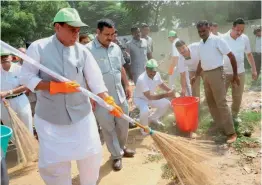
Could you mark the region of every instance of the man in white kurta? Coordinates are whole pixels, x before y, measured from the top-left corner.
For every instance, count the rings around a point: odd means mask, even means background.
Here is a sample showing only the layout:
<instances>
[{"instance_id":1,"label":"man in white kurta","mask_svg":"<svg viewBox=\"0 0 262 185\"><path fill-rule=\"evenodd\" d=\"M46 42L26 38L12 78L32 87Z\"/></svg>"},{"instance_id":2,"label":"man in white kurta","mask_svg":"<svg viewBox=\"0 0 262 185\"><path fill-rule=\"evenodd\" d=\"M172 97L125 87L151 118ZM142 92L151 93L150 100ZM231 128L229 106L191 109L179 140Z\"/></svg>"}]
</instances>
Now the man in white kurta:
<instances>
[{"instance_id":1,"label":"man in white kurta","mask_svg":"<svg viewBox=\"0 0 262 185\"><path fill-rule=\"evenodd\" d=\"M235 55L237 63L238 70L238 74L240 81L240 85L238 86L234 84L231 83L233 76L233 71L229 58L226 56L224 56L224 71L226 75L226 89L227 91L230 86L232 89L232 103L231 110L234 122L237 123L241 122L240 118L238 118L238 114L240 110L241 103L244 90L245 80L244 54L246 54L247 58L248 61L251 67L253 81L257 79L257 73L255 64L250 45L249 38L243 33L245 28L245 23L243 19L239 18L234 21L232 29L222 36L222 37L228 45L234 55Z\"/></svg>"},{"instance_id":2,"label":"man in white kurta","mask_svg":"<svg viewBox=\"0 0 262 185\"><path fill-rule=\"evenodd\" d=\"M146 126L148 125L148 122L152 122L159 125L163 125L164 124L159 121L159 118L163 116L170 107L170 102L167 98L173 98L175 95L174 91L169 88L162 80L160 75L156 70L158 66L157 61L153 59L152 59L147 62L146 67L146 71L139 76L134 93L134 101L135 105L139 108L140 112L140 123ZM152 115L149 115L149 106L150 106L157 109L156 110ZM156 91L158 87L159 87L167 93L157 94L156 95ZM142 128L141 131L142 135L146 135L146 134Z\"/></svg>"},{"instance_id":3,"label":"man in white kurta","mask_svg":"<svg viewBox=\"0 0 262 185\"><path fill-rule=\"evenodd\" d=\"M32 43L27 51L27 55L51 70L73 81L70 82L60 82L26 62L23 64L21 80L32 92L37 92L37 98L36 111L34 119L35 126L38 134L40 147L39 162L39 172L44 181L48 185L72 185L71 174L71 161L76 160L78 167L81 185L95 185L99 175L99 170L101 162L101 154L102 150L96 122L91 106L89 98L85 96L77 89L79 85L85 88L89 87L92 92L104 99L108 97L101 72L95 60L89 51L79 43L77 43L78 35L81 27L86 26L81 20L76 10L72 8L62 8L56 15L53 22L55 28L56 34L50 37L38 40Z\"/></svg>"},{"instance_id":4,"label":"man in white kurta","mask_svg":"<svg viewBox=\"0 0 262 185\"><path fill-rule=\"evenodd\" d=\"M0 92L1 98L5 98L8 103L9 103L11 108L17 113L17 115L26 126L30 132L31 133L33 134L32 117L31 109L29 101L24 92L25 92L26 88L20 84L19 80L19 76L21 71L21 66L15 63L12 63L12 55L8 54L1 53L1 66L0 73L1 77L0 86ZM11 121L12 121L8 112L4 104L1 100L1 119L3 123L4 124L12 128ZM10 67L6 67L7 64Z\"/></svg>"}]
</instances>

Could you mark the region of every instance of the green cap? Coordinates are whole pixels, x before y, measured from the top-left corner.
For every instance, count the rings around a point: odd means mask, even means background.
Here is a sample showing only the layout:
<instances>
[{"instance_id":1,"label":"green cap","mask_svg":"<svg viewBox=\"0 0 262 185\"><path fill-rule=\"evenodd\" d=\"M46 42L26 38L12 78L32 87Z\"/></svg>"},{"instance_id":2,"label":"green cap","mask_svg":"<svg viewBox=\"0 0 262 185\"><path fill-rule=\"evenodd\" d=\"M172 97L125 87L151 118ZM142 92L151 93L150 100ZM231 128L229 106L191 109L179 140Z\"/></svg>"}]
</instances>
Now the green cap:
<instances>
[{"instance_id":1,"label":"green cap","mask_svg":"<svg viewBox=\"0 0 262 185\"><path fill-rule=\"evenodd\" d=\"M1 49L1 58L3 56L7 56L13 54L11 52Z\"/></svg>"},{"instance_id":2,"label":"green cap","mask_svg":"<svg viewBox=\"0 0 262 185\"><path fill-rule=\"evenodd\" d=\"M86 24L82 22L78 13L76 9L72 8L64 8L60 9L57 13L54 18L53 23L62 22L63 22L71 26L76 27L80 27L87 26Z\"/></svg>"},{"instance_id":3,"label":"green cap","mask_svg":"<svg viewBox=\"0 0 262 185\"><path fill-rule=\"evenodd\" d=\"M169 37L176 37L177 35L178 34L174 31L169 31L168 36Z\"/></svg>"},{"instance_id":4,"label":"green cap","mask_svg":"<svg viewBox=\"0 0 262 185\"><path fill-rule=\"evenodd\" d=\"M158 66L158 64L156 60L155 59L151 59L147 61L146 66L146 67L152 69L150 70L156 71Z\"/></svg>"}]
</instances>

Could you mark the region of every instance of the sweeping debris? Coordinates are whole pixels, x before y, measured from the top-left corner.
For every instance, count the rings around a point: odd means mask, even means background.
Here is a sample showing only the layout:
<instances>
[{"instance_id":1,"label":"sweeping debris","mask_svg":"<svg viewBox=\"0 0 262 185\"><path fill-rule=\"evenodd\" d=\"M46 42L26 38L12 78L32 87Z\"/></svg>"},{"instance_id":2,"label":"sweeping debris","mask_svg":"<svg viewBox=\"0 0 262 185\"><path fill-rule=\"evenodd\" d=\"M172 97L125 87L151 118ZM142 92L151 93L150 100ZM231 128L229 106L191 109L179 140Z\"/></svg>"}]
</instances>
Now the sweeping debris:
<instances>
[{"instance_id":1,"label":"sweeping debris","mask_svg":"<svg viewBox=\"0 0 262 185\"><path fill-rule=\"evenodd\" d=\"M198 142L193 142L184 138L177 137L154 131L148 127L142 125L123 113L121 117L129 122L133 123L144 130L151 135L154 141L165 158L182 185L212 185L213 183L212 178L214 173L202 162L207 159L210 154L204 150L201 150L201 148L206 148L206 145L199 144ZM5 43L1 40L1 46L6 49L10 51L21 58L26 62L30 63L40 70L61 81L69 81L69 80L55 73L49 69L42 65L36 62L31 58ZM107 104L104 100L92 93L86 89L79 87L80 92L96 101L100 105L110 111L114 108Z\"/></svg>"}]
</instances>

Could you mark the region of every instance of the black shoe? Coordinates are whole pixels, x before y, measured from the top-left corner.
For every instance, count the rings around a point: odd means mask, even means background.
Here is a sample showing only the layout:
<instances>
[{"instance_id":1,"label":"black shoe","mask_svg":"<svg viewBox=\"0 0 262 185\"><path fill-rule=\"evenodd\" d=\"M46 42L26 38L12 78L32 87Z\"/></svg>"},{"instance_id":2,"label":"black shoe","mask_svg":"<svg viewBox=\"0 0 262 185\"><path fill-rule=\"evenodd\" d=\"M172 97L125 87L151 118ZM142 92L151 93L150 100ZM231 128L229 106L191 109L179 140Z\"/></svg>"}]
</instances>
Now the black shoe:
<instances>
[{"instance_id":1,"label":"black shoe","mask_svg":"<svg viewBox=\"0 0 262 185\"><path fill-rule=\"evenodd\" d=\"M122 159L121 158L119 159L114 159L112 165L113 170L118 171L120 171L122 168Z\"/></svg>"},{"instance_id":2,"label":"black shoe","mask_svg":"<svg viewBox=\"0 0 262 185\"><path fill-rule=\"evenodd\" d=\"M131 123L129 123L129 129L133 129L137 127L135 124Z\"/></svg>"},{"instance_id":3,"label":"black shoe","mask_svg":"<svg viewBox=\"0 0 262 185\"><path fill-rule=\"evenodd\" d=\"M124 151L124 153L123 157L130 158L134 157L134 156L136 152L133 150L126 148L122 151Z\"/></svg>"}]
</instances>

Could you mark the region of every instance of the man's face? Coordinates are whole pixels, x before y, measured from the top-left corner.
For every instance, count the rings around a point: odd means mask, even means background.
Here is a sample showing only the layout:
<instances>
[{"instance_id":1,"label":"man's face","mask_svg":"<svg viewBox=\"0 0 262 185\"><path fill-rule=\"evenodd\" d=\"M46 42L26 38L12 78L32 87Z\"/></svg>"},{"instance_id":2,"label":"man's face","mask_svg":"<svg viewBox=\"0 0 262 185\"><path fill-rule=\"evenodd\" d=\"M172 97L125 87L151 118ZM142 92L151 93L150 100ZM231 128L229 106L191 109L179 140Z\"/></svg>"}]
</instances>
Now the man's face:
<instances>
[{"instance_id":1,"label":"man's face","mask_svg":"<svg viewBox=\"0 0 262 185\"><path fill-rule=\"evenodd\" d=\"M168 39L172 44L175 39L174 37L173 37L168 37Z\"/></svg>"},{"instance_id":2,"label":"man's face","mask_svg":"<svg viewBox=\"0 0 262 185\"><path fill-rule=\"evenodd\" d=\"M245 27L245 24L237 24L237 25L232 27L232 30L233 34L237 36L238 37L242 35L244 31Z\"/></svg>"},{"instance_id":3,"label":"man's face","mask_svg":"<svg viewBox=\"0 0 262 185\"><path fill-rule=\"evenodd\" d=\"M80 31L80 27L73 27L65 23L66 24L61 25L57 23L56 22L55 27L56 33L61 40L65 46L71 46L75 44L78 39L79 31Z\"/></svg>"},{"instance_id":4,"label":"man's face","mask_svg":"<svg viewBox=\"0 0 262 185\"><path fill-rule=\"evenodd\" d=\"M99 41L103 46L108 47L113 40L114 38L115 32L115 28L104 27L102 31L101 32L98 28L97 31L97 36Z\"/></svg>"},{"instance_id":5,"label":"man's face","mask_svg":"<svg viewBox=\"0 0 262 185\"><path fill-rule=\"evenodd\" d=\"M91 40L87 37L85 38L83 38L80 43L84 45L88 44L90 41Z\"/></svg>"},{"instance_id":6,"label":"man's face","mask_svg":"<svg viewBox=\"0 0 262 185\"><path fill-rule=\"evenodd\" d=\"M261 37L261 31L257 31L256 34L257 37Z\"/></svg>"},{"instance_id":7,"label":"man's face","mask_svg":"<svg viewBox=\"0 0 262 185\"><path fill-rule=\"evenodd\" d=\"M216 34L218 31L218 26L212 26L211 25L210 30L213 34Z\"/></svg>"},{"instance_id":8,"label":"man's face","mask_svg":"<svg viewBox=\"0 0 262 185\"><path fill-rule=\"evenodd\" d=\"M6 56L1 56L1 65L3 69L7 70L11 67L12 57L13 56L10 55Z\"/></svg>"},{"instance_id":9,"label":"man's face","mask_svg":"<svg viewBox=\"0 0 262 185\"><path fill-rule=\"evenodd\" d=\"M153 70L149 68L146 68L146 71L149 78L153 79L156 74L156 71Z\"/></svg>"},{"instance_id":10,"label":"man's face","mask_svg":"<svg viewBox=\"0 0 262 185\"><path fill-rule=\"evenodd\" d=\"M201 39L202 38L204 40L205 40L209 37L210 31L210 27L208 26L202 25L204 26L201 26L197 28L198 32L198 33Z\"/></svg>"},{"instance_id":11,"label":"man's face","mask_svg":"<svg viewBox=\"0 0 262 185\"><path fill-rule=\"evenodd\" d=\"M149 27L145 27L141 29L141 32L143 36L147 36L150 32L150 28Z\"/></svg>"},{"instance_id":12,"label":"man's face","mask_svg":"<svg viewBox=\"0 0 262 185\"><path fill-rule=\"evenodd\" d=\"M182 46L177 48L178 51L182 56L187 57L189 54L189 50L187 46L185 45Z\"/></svg>"},{"instance_id":13,"label":"man's face","mask_svg":"<svg viewBox=\"0 0 262 185\"><path fill-rule=\"evenodd\" d=\"M117 38L118 34L116 32L113 37L113 40L112 40L115 44L117 42Z\"/></svg>"},{"instance_id":14,"label":"man's face","mask_svg":"<svg viewBox=\"0 0 262 185\"><path fill-rule=\"evenodd\" d=\"M137 30L132 33L133 38L136 40L140 40L141 36L141 33L139 27Z\"/></svg>"}]
</instances>

